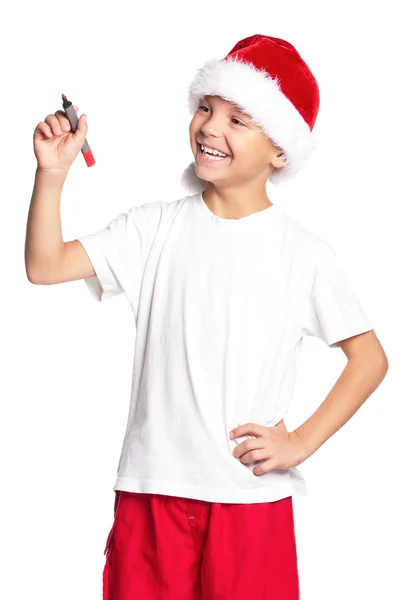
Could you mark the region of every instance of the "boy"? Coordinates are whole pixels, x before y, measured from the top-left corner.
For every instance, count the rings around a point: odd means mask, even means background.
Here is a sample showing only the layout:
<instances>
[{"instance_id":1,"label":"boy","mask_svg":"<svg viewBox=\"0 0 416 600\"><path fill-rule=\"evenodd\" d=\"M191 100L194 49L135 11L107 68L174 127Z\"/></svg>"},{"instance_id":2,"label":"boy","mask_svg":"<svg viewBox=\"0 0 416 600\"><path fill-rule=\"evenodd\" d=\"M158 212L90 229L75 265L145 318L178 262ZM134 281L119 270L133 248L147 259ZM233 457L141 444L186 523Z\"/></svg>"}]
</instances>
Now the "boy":
<instances>
[{"instance_id":1,"label":"boy","mask_svg":"<svg viewBox=\"0 0 416 600\"><path fill-rule=\"evenodd\" d=\"M352 416L382 381L388 368L387 358L330 245L289 217L267 198L265 182L280 183L300 170L313 151L312 130L319 107L319 88L308 67L291 43L267 36L255 35L238 42L224 60L207 62L198 72L190 88L190 142L195 161L184 171L183 180L192 194L173 202L155 201L130 208L97 233L64 243L59 230L59 199L67 170L84 143L87 126L82 115L76 134L65 133L66 116L59 110L37 126L34 137L38 166L28 223L26 255L27 274L32 283L48 284L84 278L93 298L102 301L124 292L133 312L137 327L130 411L117 473L114 522L107 538L103 578L104 600L163 599L235 600L246 596L258 600L299 600L299 590L292 496L306 493L305 481L297 468ZM331 347L341 347L348 359L347 366L321 406L304 424L289 433L283 419L289 409L303 336L315 335Z\"/></svg>"}]
</instances>

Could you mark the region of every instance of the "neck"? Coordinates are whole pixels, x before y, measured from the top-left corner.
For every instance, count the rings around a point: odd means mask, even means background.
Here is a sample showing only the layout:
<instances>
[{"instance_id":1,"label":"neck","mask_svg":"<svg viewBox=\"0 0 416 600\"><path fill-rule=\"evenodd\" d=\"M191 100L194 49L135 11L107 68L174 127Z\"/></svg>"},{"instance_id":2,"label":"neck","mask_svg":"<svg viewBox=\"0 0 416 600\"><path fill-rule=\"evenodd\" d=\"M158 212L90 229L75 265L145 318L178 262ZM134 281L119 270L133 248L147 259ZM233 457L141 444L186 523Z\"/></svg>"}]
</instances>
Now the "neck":
<instances>
[{"instance_id":1,"label":"neck","mask_svg":"<svg viewBox=\"0 0 416 600\"><path fill-rule=\"evenodd\" d=\"M265 188L260 189L252 189L246 186L243 188L220 188L209 183L207 188L202 194L203 200L211 211L218 216L224 218L237 219L265 209L273 205L267 195Z\"/></svg>"}]
</instances>

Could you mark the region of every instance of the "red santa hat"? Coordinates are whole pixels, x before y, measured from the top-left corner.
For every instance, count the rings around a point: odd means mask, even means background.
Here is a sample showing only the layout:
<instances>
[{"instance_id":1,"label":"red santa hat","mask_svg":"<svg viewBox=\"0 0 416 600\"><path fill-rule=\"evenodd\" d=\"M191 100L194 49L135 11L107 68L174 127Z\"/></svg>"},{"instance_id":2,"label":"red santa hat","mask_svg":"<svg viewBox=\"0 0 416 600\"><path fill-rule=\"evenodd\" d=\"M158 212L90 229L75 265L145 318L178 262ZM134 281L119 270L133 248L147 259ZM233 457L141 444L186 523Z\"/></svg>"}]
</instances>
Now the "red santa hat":
<instances>
[{"instance_id":1,"label":"red santa hat","mask_svg":"<svg viewBox=\"0 0 416 600\"><path fill-rule=\"evenodd\" d=\"M224 59L207 61L197 72L189 88L188 95L188 105L192 115L197 111L200 100L207 95L217 95L235 104L244 112L250 115L253 120L272 141L283 150L286 158L286 164L281 168L273 170L269 177L269 181L276 185L294 176L305 164L315 149L317 141L312 132L318 112L320 100L318 85L311 71L294 46L285 40L264 35L254 35L239 41ZM183 173L181 183L191 195L205 189L208 183L196 176L194 160Z\"/></svg>"}]
</instances>

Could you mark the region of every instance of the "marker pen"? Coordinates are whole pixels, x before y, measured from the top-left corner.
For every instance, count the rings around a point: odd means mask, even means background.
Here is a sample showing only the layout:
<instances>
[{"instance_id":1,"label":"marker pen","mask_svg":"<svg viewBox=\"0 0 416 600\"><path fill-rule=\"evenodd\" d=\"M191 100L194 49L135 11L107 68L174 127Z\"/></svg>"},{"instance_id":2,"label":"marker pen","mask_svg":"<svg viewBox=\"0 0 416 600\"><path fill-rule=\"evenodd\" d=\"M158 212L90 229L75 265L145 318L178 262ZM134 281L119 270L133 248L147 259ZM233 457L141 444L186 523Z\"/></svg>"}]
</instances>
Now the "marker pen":
<instances>
[{"instance_id":1,"label":"marker pen","mask_svg":"<svg viewBox=\"0 0 416 600\"><path fill-rule=\"evenodd\" d=\"M71 101L68 100L64 94L62 94L63 103L63 107L65 111L67 117L70 123L73 134L76 131L78 122L79 120ZM95 165L95 160L86 139L81 149L85 160L88 167Z\"/></svg>"}]
</instances>

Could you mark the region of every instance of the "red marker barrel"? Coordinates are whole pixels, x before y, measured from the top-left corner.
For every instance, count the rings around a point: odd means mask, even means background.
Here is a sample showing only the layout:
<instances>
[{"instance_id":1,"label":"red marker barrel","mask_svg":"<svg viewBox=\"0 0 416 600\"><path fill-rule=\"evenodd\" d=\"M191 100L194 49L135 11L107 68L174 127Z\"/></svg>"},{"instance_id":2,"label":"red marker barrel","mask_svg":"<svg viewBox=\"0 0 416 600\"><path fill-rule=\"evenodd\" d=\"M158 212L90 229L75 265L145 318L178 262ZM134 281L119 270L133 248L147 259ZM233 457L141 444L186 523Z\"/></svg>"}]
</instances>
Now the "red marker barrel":
<instances>
[{"instance_id":1,"label":"red marker barrel","mask_svg":"<svg viewBox=\"0 0 416 600\"><path fill-rule=\"evenodd\" d=\"M77 126L79 120L76 113L71 101L68 100L64 94L62 94L63 103L63 107L71 126L72 132L75 133ZM83 146L81 149L85 160L88 167L95 165L95 160L86 139Z\"/></svg>"}]
</instances>

